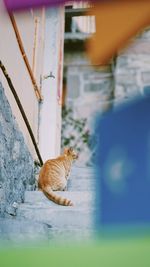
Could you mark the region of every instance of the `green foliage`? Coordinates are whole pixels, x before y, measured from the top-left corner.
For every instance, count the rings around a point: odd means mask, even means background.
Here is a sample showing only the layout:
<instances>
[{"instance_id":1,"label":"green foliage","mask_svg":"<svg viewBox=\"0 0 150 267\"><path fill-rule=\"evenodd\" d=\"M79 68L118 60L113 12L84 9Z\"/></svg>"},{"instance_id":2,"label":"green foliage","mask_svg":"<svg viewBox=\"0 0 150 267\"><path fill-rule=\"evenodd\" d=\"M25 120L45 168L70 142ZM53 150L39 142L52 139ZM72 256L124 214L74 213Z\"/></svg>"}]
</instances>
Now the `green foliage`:
<instances>
[{"instance_id":1,"label":"green foliage","mask_svg":"<svg viewBox=\"0 0 150 267\"><path fill-rule=\"evenodd\" d=\"M62 148L63 148L67 146L71 146L74 147L79 153L85 146L89 146L90 138L90 132L88 128L87 127L87 119L85 118L78 119L74 118L72 108L67 108L65 105L62 110L62 140L61 138Z\"/></svg>"}]
</instances>

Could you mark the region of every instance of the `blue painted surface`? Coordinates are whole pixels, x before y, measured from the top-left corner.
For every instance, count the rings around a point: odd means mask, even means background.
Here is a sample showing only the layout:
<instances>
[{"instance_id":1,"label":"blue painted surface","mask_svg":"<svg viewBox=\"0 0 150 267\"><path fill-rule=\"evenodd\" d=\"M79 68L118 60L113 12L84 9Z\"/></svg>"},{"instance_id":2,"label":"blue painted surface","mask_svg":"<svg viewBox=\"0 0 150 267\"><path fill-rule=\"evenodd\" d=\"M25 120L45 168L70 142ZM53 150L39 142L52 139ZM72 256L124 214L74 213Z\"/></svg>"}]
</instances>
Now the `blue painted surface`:
<instances>
[{"instance_id":1,"label":"blue painted surface","mask_svg":"<svg viewBox=\"0 0 150 267\"><path fill-rule=\"evenodd\" d=\"M117 108L114 110L108 113L98 120L96 124L96 134L98 135L99 139L97 150L97 180L96 184L97 190L97 196L98 206L96 219L97 226L137 225L150 223L150 97L145 98L139 98L130 103Z\"/></svg>"}]
</instances>

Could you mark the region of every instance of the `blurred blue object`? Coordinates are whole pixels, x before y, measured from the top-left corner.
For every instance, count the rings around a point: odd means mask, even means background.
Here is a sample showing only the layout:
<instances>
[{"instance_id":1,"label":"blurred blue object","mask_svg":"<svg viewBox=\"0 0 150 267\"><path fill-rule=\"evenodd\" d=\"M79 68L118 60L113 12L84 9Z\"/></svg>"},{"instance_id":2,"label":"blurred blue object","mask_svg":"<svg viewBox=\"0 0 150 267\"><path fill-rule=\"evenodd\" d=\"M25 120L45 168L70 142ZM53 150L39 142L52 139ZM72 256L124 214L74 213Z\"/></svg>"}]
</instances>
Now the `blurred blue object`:
<instances>
[{"instance_id":1,"label":"blurred blue object","mask_svg":"<svg viewBox=\"0 0 150 267\"><path fill-rule=\"evenodd\" d=\"M102 227L104 228L115 227L115 229L126 226L149 226L150 220L150 96L138 98L130 103L118 107L104 115L96 121L96 135L98 135L98 143L96 156L97 172L97 178L96 182L97 194L96 201L98 206L96 214L96 225L98 229Z\"/></svg>"}]
</instances>

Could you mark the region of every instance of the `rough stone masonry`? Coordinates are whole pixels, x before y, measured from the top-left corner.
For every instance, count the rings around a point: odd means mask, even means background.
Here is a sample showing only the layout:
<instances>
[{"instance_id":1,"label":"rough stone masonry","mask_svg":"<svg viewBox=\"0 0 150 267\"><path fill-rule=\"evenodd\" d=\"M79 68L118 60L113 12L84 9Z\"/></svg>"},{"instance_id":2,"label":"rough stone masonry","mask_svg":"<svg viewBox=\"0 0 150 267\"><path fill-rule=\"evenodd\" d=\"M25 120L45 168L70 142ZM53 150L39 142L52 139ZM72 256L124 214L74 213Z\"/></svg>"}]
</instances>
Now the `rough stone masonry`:
<instances>
[{"instance_id":1,"label":"rough stone masonry","mask_svg":"<svg viewBox=\"0 0 150 267\"><path fill-rule=\"evenodd\" d=\"M18 127L17 123L12 113L11 108L5 95L3 86L0 82L0 189L2 193L0 199L0 216L3 216L7 214L14 216L16 213L17 204L23 202L24 202L24 194L29 184L34 186L35 181L34 174L34 162L28 149L25 143L24 138Z\"/></svg>"}]
</instances>

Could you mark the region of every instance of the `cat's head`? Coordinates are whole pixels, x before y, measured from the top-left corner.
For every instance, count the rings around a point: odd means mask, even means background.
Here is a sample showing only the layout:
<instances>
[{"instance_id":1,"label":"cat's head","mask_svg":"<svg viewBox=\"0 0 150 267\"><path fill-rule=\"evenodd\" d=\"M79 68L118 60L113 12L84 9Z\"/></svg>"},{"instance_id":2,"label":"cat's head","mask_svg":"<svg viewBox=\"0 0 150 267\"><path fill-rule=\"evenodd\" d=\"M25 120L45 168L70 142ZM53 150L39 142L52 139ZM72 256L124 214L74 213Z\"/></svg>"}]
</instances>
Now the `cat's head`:
<instances>
[{"instance_id":1,"label":"cat's head","mask_svg":"<svg viewBox=\"0 0 150 267\"><path fill-rule=\"evenodd\" d=\"M70 156L73 158L71 159L75 159L74 160L78 158L78 155L76 151L71 147L67 148L64 149L64 154L68 155L66 156Z\"/></svg>"}]
</instances>

